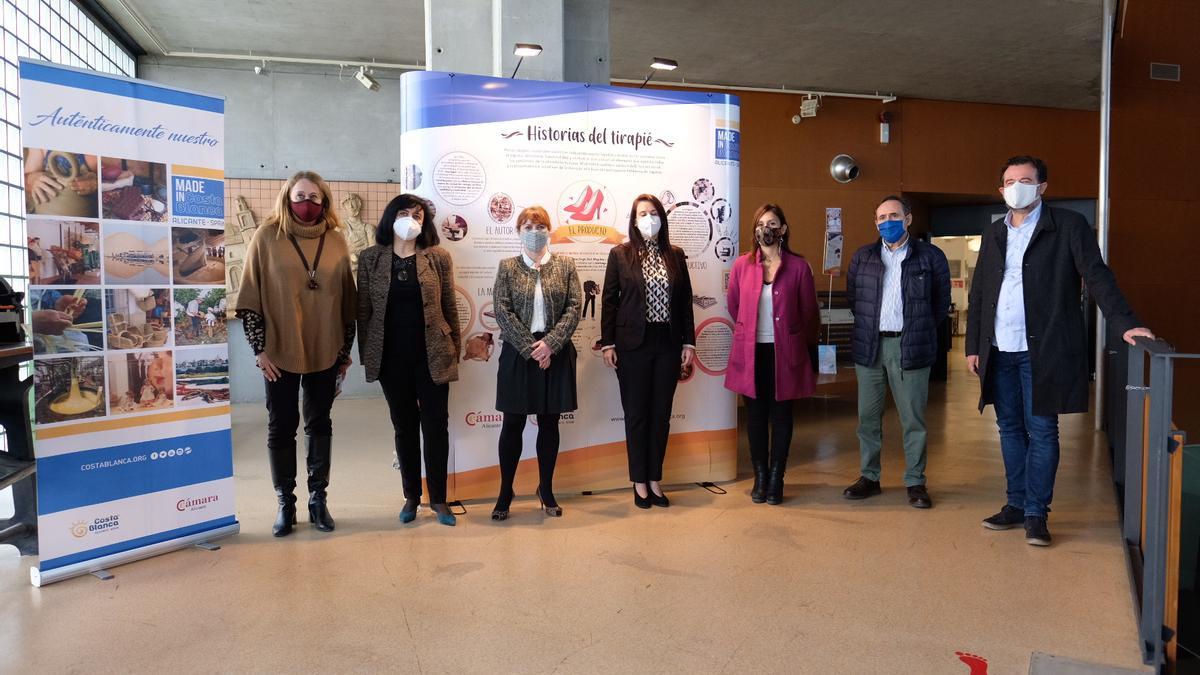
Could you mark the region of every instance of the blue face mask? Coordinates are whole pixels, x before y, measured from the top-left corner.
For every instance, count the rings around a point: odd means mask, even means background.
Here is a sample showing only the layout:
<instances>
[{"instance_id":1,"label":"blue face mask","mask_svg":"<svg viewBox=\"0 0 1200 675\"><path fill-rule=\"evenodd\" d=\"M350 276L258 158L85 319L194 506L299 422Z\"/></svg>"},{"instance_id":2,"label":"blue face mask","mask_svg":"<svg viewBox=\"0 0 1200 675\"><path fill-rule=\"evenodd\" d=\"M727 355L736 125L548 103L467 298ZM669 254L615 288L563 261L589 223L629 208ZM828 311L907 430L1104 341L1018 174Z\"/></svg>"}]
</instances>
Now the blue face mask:
<instances>
[{"instance_id":1,"label":"blue face mask","mask_svg":"<svg viewBox=\"0 0 1200 675\"><path fill-rule=\"evenodd\" d=\"M878 229L883 240L887 243L892 244L898 242L905 234L904 220L889 220L878 224Z\"/></svg>"}]
</instances>

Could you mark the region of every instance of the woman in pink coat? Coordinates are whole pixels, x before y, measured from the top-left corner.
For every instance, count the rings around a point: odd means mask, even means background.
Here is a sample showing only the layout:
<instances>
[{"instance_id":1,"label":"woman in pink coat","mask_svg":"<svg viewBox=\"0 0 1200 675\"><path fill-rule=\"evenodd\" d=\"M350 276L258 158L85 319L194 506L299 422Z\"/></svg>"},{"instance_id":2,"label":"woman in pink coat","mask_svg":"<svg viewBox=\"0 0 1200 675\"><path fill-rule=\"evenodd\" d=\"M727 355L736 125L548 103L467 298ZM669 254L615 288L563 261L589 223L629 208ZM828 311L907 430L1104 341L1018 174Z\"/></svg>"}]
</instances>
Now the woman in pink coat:
<instances>
[{"instance_id":1,"label":"woman in pink coat","mask_svg":"<svg viewBox=\"0 0 1200 675\"><path fill-rule=\"evenodd\" d=\"M783 482L793 429L793 400L811 395L815 388L815 375L810 348L816 344L819 330L819 313L812 270L803 257L790 251L788 244L788 225L782 209L776 204L765 204L758 209L754 218L754 249L736 260L731 273L727 299L729 311L735 323L733 343L725 383L725 387L744 396L748 417L747 430L754 473L753 502L777 505L782 502Z\"/></svg>"}]
</instances>

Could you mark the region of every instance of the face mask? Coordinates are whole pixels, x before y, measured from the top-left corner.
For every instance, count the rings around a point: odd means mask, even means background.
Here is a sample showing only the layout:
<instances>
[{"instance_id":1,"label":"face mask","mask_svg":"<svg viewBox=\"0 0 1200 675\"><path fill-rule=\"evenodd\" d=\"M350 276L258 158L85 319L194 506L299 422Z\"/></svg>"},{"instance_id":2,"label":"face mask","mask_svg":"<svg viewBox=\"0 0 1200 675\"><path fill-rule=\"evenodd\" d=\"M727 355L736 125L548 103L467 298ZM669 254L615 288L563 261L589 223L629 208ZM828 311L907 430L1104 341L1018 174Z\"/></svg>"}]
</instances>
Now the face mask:
<instances>
[{"instance_id":1,"label":"face mask","mask_svg":"<svg viewBox=\"0 0 1200 675\"><path fill-rule=\"evenodd\" d=\"M661 228L661 219L656 215L652 215L648 214L637 219L637 227L645 239L655 239Z\"/></svg>"},{"instance_id":2,"label":"face mask","mask_svg":"<svg viewBox=\"0 0 1200 675\"><path fill-rule=\"evenodd\" d=\"M759 225L755 230L755 238L759 245L763 247L773 247L781 241L782 237L780 230L763 225Z\"/></svg>"},{"instance_id":3,"label":"face mask","mask_svg":"<svg viewBox=\"0 0 1200 675\"><path fill-rule=\"evenodd\" d=\"M547 246L549 236L547 230L540 230L535 229L522 231L520 235L522 244L527 252L538 253L542 251Z\"/></svg>"},{"instance_id":4,"label":"face mask","mask_svg":"<svg viewBox=\"0 0 1200 675\"><path fill-rule=\"evenodd\" d=\"M1024 209L1033 203L1038 197L1039 184L1030 184L1017 182L1008 186L1003 189L1004 198L1007 205L1013 209Z\"/></svg>"},{"instance_id":5,"label":"face mask","mask_svg":"<svg viewBox=\"0 0 1200 675\"><path fill-rule=\"evenodd\" d=\"M304 223L310 223L314 222L321 216L324 211L324 205L314 203L308 200L303 200L298 202L294 201L289 202L289 208L293 216L300 221Z\"/></svg>"},{"instance_id":6,"label":"face mask","mask_svg":"<svg viewBox=\"0 0 1200 675\"><path fill-rule=\"evenodd\" d=\"M905 232L904 224L904 220L889 220L878 224L878 228L881 236L886 243L891 244L898 242L903 236Z\"/></svg>"},{"instance_id":7,"label":"face mask","mask_svg":"<svg viewBox=\"0 0 1200 675\"><path fill-rule=\"evenodd\" d=\"M411 241L419 236L421 229L421 225L411 216L401 216L394 221L393 228L395 235L404 241Z\"/></svg>"}]
</instances>

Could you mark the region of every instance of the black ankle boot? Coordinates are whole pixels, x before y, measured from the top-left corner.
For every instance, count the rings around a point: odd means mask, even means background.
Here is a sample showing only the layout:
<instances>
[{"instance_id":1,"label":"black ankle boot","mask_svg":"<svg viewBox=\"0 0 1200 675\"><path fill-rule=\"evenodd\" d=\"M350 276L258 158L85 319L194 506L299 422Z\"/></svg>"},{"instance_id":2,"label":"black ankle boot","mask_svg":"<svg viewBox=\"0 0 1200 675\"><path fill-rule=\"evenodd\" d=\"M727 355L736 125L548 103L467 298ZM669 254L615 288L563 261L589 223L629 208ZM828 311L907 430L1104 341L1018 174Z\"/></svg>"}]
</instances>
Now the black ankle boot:
<instances>
[{"instance_id":1,"label":"black ankle boot","mask_svg":"<svg viewBox=\"0 0 1200 675\"><path fill-rule=\"evenodd\" d=\"M277 516L274 522L272 532L275 537L281 537L286 536L291 533L296 521L296 499L294 494L290 490L286 492L280 488L276 489L279 506Z\"/></svg>"},{"instance_id":2,"label":"black ankle boot","mask_svg":"<svg viewBox=\"0 0 1200 675\"><path fill-rule=\"evenodd\" d=\"M766 496L765 494L768 481L768 474L767 463L763 460L752 460L754 476L754 483L751 492L752 503L764 503Z\"/></svg>"},{"instance_id":3,"label":"black ankle boot","mask_svg":"<svg viewBox=\"0 0 1200 675\"><path fill-rule=\"evenodd\" d=\"M311 437L306 437L308 470L308 484L310 499L308 504L310 521L318 531L329 532L335 530L335 523L326 506L326 490L329 480L331 461L331 437Z\"/></svg>"},{"instance_id":4,"label":"black ankle boot","mask_svg":"<svg viewBox=\"0 0 1200 675\"><path fill-rule=\"evenodd\" d=\"M786 459L779 461L773 461L771 465L767 483L765 502L772 505L777 505L781 504L783 500L784 478L786 467Z\"/></svg>"}]
</instances>

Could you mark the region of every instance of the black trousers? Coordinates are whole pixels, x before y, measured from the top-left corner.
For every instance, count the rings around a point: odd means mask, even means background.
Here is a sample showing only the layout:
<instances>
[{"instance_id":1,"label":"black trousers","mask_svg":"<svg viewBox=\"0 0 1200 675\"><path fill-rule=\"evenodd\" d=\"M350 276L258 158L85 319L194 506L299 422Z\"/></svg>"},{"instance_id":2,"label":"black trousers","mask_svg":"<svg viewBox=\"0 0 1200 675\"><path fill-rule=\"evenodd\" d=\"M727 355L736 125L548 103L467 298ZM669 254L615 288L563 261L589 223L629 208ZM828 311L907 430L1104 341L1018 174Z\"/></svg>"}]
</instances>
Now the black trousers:
<instances>
[{"instance_id":1,"label":"black trousers","mask_svg":"<svg viewBox=\"0 0 1200 675\"><path fill-rule=\"evenodd\" d=\"M624 414L630 481L638 483L662 480L662 470L669 433L674 394L678 383L681 367L682 346L671 339L669 323L647 323L643 342L638 348L630 350L617 350L617 375Z\"/></svg>"},{"instance_id":2,"label":"black trousers","mask_svg":"<svg viewBox=\"0 0 1200 675\"><path fill-rule=\"evenodd\" d=\"M422 440L423 436L425 468L430 504L441 504L447 501L447 470L449 451L448 424L448 384L435 384L430 376L427 363L421 359L383 369L379 379L387 402L394 431L394 442L400 468L405 499L420 500L422 494L421 468Z\"/></svg>"},{"instance_id":3,"label":"black trousers","mask_svg":"<svg viewBox=\"0 0 1200 675\"><path fill-rule=\"evenodd\" d=\"M585 294L582 309L580 314L581 318L587 315L590 307L591 311L591 318L595 318L595 312L596 296L594 295Z\"/></svg>"},{"instance_id":4,"label":"black trousers","mask_svg":"<svg viewBox=\"0 0 1200 675\"><path fill-rule=\"evenodd\" d=\"M280 376L274 383L264 378L268 416L267 441L273 481L277 489L291 495L296 485L296 434L302 411L306 436L313 438L332 437L332 427L330 414L336 391L337 364L327 370L301 374L280 370ZM318 459L312 455L310 444L308 456L310 491L324 490L324 485L313 485L312 476L328 476L330 468L313 466ZM303 390L303 404L300 406L300 390Z\"/></svg>"},{"instance_id":5,"label":"black trousers","mask_svg":"<svg viewBox=\"0 0 1200 675\"><path fill-rule=\"evenodd\" d=\"M523 434L528 415L505 413L499 439L499 460L501 472L501 497L511 499L513 483L523 449ZM543 495L553 495L553 475L560 445L559 414L540 414L536 416L538 427L536 446L539 471L539 483Z\"/></svg>"},{"instance_id":6,"label":"black trousers","mask_svg":"<svg viewBox=\"0 0 1200 675\"><path fill-rule=\"evenodd\" d=\"M744 397L747 413L747 431L752 461L765 464L778 463L786 464L793 433L793 402L789 400L780 401L775 399L775 352L773 343L762 343L755 346L755 380L756 398Z\"/></svg>"}]
</instances>

